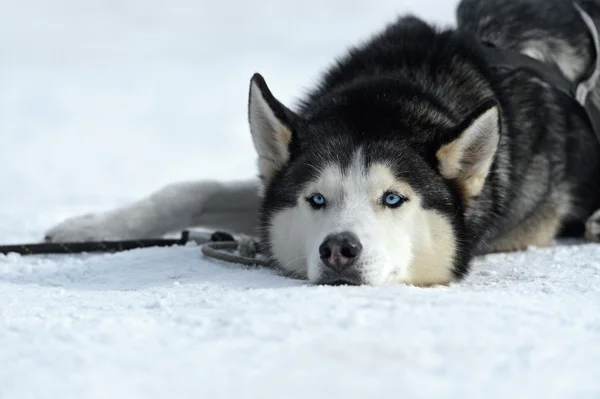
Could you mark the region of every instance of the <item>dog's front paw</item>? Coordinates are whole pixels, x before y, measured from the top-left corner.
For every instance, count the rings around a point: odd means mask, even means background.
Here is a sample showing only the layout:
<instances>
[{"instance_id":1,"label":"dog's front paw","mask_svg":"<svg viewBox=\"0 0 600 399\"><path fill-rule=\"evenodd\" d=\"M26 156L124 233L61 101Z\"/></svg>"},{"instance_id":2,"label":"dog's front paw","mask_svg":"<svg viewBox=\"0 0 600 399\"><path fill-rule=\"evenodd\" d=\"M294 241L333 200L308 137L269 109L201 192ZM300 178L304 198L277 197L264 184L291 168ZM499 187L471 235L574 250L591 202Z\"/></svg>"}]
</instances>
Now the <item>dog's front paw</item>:
<instances>
[{"instance_id":1,"label":"dog's front paw","mask_svg":"<svg viewBox=\"0 0 600 399\"><path fill-rule=\"evenodd\" d=\"M598 210L587 219L585 226L586 228L585 235L588 240L596 242L600 242L600 210Z\"/></svg>"},{"instance_id":2,"label":"dog's front paw","mask_svg":"<svg viewBox=\"0 0 600 399\"><path fill-rule=\"evenodd\" d=\"M126 225L123 220L120 220L112 215L99 213L97 214L88 214L68 219L47 231L45 237L45 242L73 242L96 241L107 240L128 239L130 235Z\"/></svg>"}]
</instances>

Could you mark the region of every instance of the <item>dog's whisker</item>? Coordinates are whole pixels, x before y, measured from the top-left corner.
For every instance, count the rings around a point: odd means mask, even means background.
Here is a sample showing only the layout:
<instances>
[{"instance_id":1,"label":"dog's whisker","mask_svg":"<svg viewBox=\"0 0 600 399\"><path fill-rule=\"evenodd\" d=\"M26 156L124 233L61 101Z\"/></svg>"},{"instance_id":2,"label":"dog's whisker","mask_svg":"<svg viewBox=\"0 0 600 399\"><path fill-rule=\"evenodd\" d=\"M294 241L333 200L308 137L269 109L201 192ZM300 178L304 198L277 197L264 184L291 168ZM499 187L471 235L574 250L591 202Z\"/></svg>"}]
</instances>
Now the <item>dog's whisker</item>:
<instances>
[{"instance_id":1,"label":"dog's whisker","mask_svg":"<svg viewBox=\"0 0 600 399\"><path fill-rule=\"evenodd\" d=\"M307 259L307 256L300 256L286 263L283 267L286 268L293 263L294 263L300 260Z\"/></svg>"}]
</instances>

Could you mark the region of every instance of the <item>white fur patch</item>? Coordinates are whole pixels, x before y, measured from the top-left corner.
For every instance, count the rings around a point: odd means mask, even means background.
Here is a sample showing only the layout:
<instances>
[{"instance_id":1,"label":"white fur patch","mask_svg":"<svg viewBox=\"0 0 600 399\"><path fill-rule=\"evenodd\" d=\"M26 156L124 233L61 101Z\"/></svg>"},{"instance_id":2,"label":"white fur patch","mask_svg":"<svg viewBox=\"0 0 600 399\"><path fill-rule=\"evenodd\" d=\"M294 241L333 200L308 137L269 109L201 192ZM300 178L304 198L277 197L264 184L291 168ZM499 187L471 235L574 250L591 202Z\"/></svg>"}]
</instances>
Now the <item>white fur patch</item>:
<instances>
[{"instance_id":1,"label":"white fur patch","mask_svg":"<svg viewBox=\"0 0 600 399\"><path fill-rule=\"evenodd\" d=\"M421 199L406 182L398 181L390 168L382 164L374 164L365 171L362 153L358 150L352 164L344 174L338 165L332 164L323 169L318 179L310 183L300 195L296 206L277 212L271 220L270 229L271 244L273 255L283 269L292 274L315 282L319 280L324 269L319 256L319 247L327 235L344 232L353 232L359 239L364 249L356 265L365 284L378 285L393 283L404 283L424 286L449 283L452 279L452 271L456 247L452 226L446 218L434 211L423 209ZM381 199L390 189L410 199L398 208L391 209L381 205ZM313 210L305 199L315 192L323 195L328 203L325 209Z\"/></svg>"}]
</instances>

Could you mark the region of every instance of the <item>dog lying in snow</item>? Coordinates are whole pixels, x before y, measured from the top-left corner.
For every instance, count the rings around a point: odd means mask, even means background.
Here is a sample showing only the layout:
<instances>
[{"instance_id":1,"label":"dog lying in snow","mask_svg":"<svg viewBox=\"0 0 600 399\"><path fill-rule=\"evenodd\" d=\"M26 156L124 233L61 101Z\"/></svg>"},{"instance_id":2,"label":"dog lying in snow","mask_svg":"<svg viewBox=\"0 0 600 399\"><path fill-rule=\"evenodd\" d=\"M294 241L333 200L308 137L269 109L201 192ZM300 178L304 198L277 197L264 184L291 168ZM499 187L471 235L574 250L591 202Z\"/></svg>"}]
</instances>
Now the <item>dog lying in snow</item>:
<instances>
[{"instance_id":1,"label":"dog lying in snow","mask_svg":"<svg viewBox=\"0 0 600 399\"><path fill-rule=\"evenodd\" d=\"M321 284L371 284L403 283L424 286L450 283L467 275L472 257L483 252L520 250L532 246L547 246L567 226L587 225L586 237L596 240L600 235L600 158L600 147L584 110L550 83L531 71L499 69L487 58L481 43L485 41L498 49L519 52L544 63L570 82L578 82L593 68L596 55L592 36L572 3L562 0L463 0L457 9L458 27L440 30L412 16L402 17L336 62L295 111L278 102L259 73L250 80L248 122L258 157L259 179L243 182L204 181L175 184L133 204L104 213L81 216L66 221L50 230L45 239L53 242L110 239L151 238L196 225L258 236L262 250L285 272ZM595 22L600 18L600 4L590 0L579 2ZM598 92L593 88L591 98L597 104Z\"/></svg>"}]
</instances>

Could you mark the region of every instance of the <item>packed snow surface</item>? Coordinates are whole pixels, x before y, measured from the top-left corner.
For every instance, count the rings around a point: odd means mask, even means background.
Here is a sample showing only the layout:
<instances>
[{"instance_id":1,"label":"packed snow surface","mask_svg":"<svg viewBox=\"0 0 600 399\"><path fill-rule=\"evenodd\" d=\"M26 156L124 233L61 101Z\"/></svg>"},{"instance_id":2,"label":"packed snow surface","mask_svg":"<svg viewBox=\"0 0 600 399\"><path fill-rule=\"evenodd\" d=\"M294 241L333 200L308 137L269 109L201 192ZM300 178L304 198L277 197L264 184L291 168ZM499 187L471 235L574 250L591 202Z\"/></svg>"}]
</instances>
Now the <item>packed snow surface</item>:
<instances>
[{"instance_id":1,"label":"packed snow surface","mask_svg":"<svg viewBox=\"0 0 600 399\"><path fill-rule=\"evenodd\" d=\"M285 278L269 270L243 268L204 259L197 246L135 250L116 254L42 257L0 256L0 398L356 398L600 398L600 245L577 244L483 257L475 262L473 274L464 282L449 287L428 289L402 286L376 287L320 287ZM441 24L454 23L454 0L388 0L375 3L355 0L260 1L128 0L119 1L19 0L0 5L0 54L0 243L39 242L46 229L70 216L124 204L172 182L201 178L239 179L255 175L255 157L246 122L247 87L252 72L261 71L280 100L292 106L333 58L398 15L408 11Z\"/></svg>"}]
</instances>

